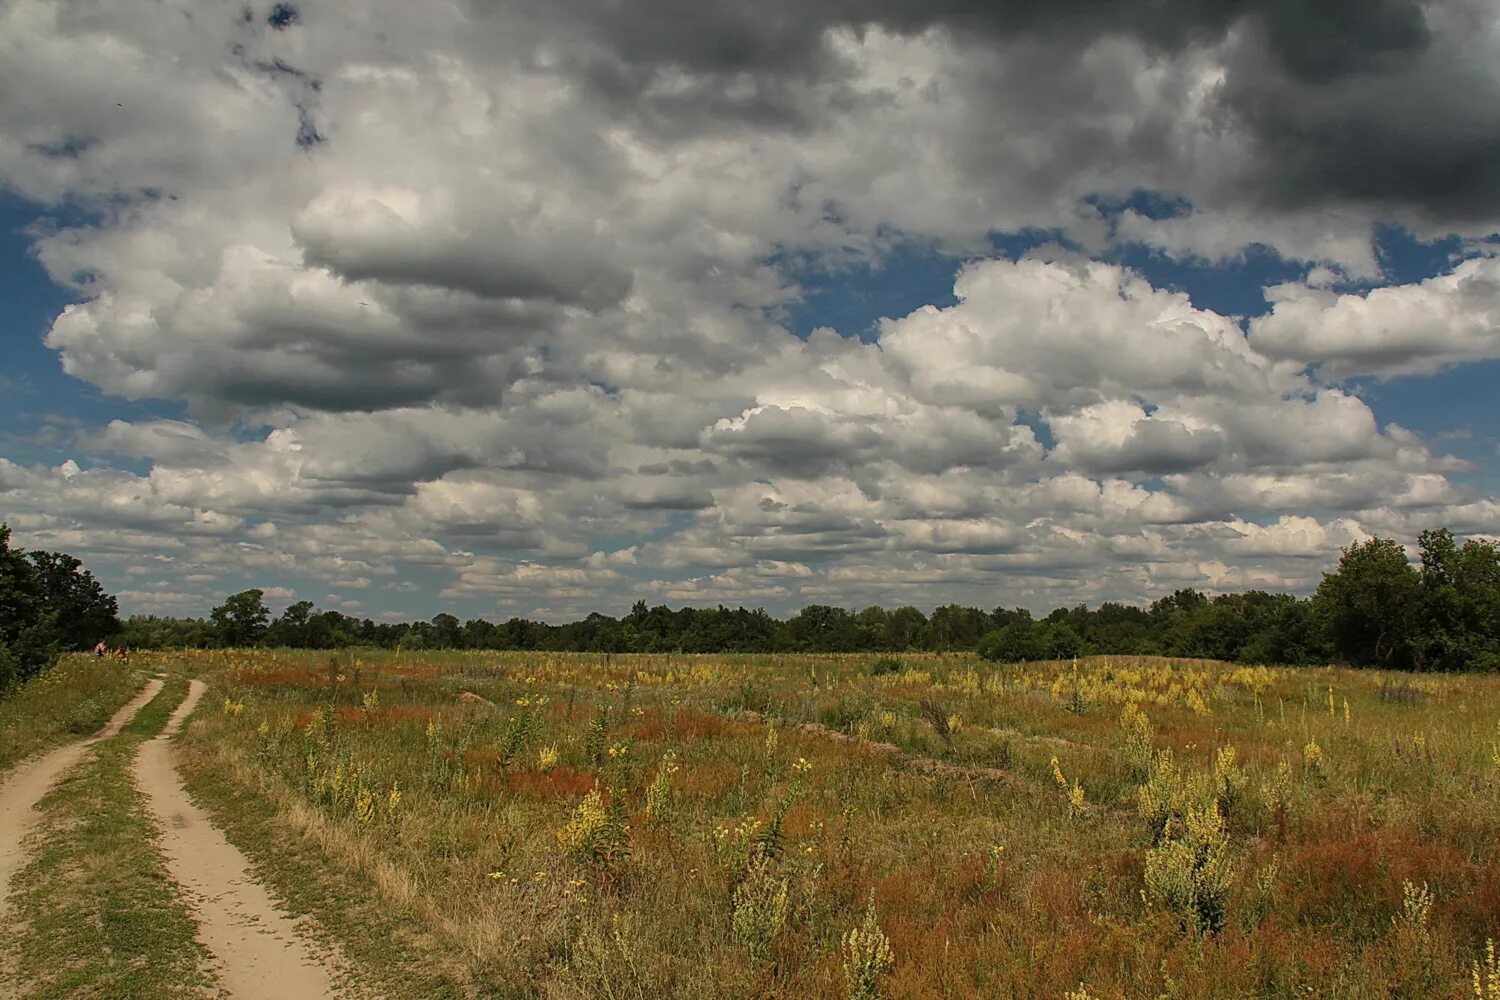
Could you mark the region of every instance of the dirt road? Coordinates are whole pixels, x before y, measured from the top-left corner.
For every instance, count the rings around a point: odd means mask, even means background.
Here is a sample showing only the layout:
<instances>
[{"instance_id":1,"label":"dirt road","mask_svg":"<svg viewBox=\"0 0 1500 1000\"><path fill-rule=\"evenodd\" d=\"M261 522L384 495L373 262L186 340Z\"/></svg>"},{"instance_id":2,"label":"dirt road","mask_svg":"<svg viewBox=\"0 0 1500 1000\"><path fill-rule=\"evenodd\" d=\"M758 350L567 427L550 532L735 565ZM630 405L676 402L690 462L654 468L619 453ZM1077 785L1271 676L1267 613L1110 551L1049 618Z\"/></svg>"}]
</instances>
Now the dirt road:
<instances>
[{"instance_id":1,"label":"dirt road","mask_svg":"<svg viewBox=\"0 0 1500 1000\"><path fill-rule=\"evenodd\" d=\"M200 939L216 958L222 985L235 1000L265 998L308 1000L335 996L330 971L339 961L320 959L296 931L292 920L277 908L262 886L253 880L246 858L210 822L207 816L190 801L172 762L171 736L178 730L205 690L205 684L193 679L187 699L175 711L161 735L144 745L135 764L135 780L164 832L160 843L170 874L195 900Z\"/></svg>"},{"instance_id":2,"label":"dirt road","mask_svg":"<svg viewBox=\"0 0 1500 1000\"><path fill-rule=\"evenodd\" d=\"M10 881L24 863L24 839L40 817L35 807L60 777L81 760L89 748L98 742L116 735L135 714L161 690L163 681L152 678L134 698L118 710L104 729L93 737L60 748L21 764L8 776L0 777L0 844L0 918L5 913Z\"/></svg>"}]
</instances>

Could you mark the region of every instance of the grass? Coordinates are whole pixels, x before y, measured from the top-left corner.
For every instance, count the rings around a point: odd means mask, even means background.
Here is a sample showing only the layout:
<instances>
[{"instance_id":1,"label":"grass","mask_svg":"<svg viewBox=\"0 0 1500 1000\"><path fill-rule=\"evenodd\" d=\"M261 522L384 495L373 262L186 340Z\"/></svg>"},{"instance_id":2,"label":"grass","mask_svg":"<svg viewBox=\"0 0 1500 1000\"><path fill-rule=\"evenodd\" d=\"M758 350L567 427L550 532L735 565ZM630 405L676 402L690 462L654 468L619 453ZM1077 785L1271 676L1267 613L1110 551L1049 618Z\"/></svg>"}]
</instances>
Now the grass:
<instances>
[{"instance_id":1,"label":"grass","mask_svg":"<svg viewBox=\"0 0 1500 1000\"><path fill-rule=\"evenodd\" d=\"M896 671L862 656L598 656L557 654L217 652L188 655L215 690L185 735L190 786L271 884L326 930L394 996L551 997L1064 997L1361 997L1448 998L1465 995L1488 940L1500 937L1500 678L1261 668L1124 657L1000 668L966 656L906 656Z\"/></svg>"},{"instance_id":2,"label":"grass","mask_svg":"<svg viewBox=\"0 0 1500 1000\"><path fill-rule=\"evenodd\" d=\"M186 683L173 678L119 735L103 743L43 799L35 852L15 882L12 901L22 926L10 945L24 1000L49 1000L82 997L117 998L196 998L212 995L213 981L186 900L170 880L161 855L154 846L155 829L132 782L130 769L139 745L157 733L186 692Z\"/></svg>"},{"instance_id":3,"label":"grass","mask_svg":"<svg viewBox=\"0 0 1500 1000\"><path fill-rule=\"evenodd\" d=\"M115 710L139 690L144 682L140 674L122 666L111 658L70 656L60 659L57 664L0 698L0 773L30 755L93 733L103 727Z\"/></svg>"},{"instance_id":4,"label":"grass","mask_svg":"<svg viewBox=\"0 0 1500 1000\"><path fill-rule=\"evenodd\" d=\"M190 794L236 847L252 860L254 874L292 915L315 917L311 930L326 942L339 944L353 964L376 981L353 986L377 989L377 994L390 1000L441 1000L463 996L455 981L433 958L442 951L442 942L425 939L430 932L425 922L398 901L402 894L380 880L390 875L372 850L315 810L307 807L236 758L229 747L219 746L207 757L190 755L179 763Z\"/></svg>"}]
</instances>

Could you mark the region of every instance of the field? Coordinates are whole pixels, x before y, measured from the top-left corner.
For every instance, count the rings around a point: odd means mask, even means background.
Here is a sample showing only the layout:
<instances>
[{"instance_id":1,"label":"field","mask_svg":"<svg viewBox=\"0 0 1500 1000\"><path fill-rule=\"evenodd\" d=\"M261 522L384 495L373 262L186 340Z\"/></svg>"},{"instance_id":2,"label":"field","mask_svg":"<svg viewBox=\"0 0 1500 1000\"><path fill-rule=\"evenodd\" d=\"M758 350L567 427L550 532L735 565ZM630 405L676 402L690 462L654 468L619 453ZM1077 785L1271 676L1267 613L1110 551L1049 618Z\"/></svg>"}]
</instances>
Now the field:
<instances>
[{"instance_id":1,"label":"field","mask_svg":"<svg viewBox=\"0 0 1500 1000\"><path fill-rule=\"evenodd\" d=\"M965 656L601 656L557 654L211 652L152 655L165 669L206 679L210 690L182 736L178 755L190 790L292 912L310 915L372 994L395 997L1046 997L1500 997L1500 972L1484 949L1500 930L1500 679L1241 667L1205 662L1112 657L1003 667Z\"/></svg>"}]
</instances>

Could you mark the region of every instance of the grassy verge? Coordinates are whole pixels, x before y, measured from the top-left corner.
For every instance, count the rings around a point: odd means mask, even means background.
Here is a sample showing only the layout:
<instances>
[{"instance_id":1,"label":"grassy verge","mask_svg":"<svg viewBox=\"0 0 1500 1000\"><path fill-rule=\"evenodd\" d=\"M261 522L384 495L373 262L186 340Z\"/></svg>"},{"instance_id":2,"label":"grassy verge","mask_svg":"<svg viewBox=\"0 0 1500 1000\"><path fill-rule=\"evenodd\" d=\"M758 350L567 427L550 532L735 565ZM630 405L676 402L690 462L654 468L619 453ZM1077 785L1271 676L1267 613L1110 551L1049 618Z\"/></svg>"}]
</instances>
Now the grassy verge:
<instances>
[{"instance_id":1,"label":"grassy verge","mask_svg":"<svg viewBox=\"0 0 1500 1000\"><path fill-rule=\"evenodd\" d=\"M143 684L142 676L111 659L66 655L55 665L0 699L0 772L7 770L23 758L42 750L91 734L101 728L117 708L130 698Z\"/></svg>"},{"instance_id":2,"label":"grassy verge","mask_svg":"<svg viewBox=\"0 0 1500 1000\"><path fill-rule=\"evenodd\" d=\"M156 734L185 694L185 682L173 678L118 736L104 743L44 799L37 849L27 868L18 875L12 900L22 928L11 943L24 1000L50 1000L77 997L197 998L212 994L212 977L186 901L168 875L155 843L157 832L131 779L130 767L140 743Z\"/></svg>"},{"instance_id":3,"label":"grassy verge","mask_svg":"<svg viewBox=\"0 0 1500 1000\"><path fill-rule=\"evenodd\" d=\"M249 766L226 746L193 742L194 752L184 755L180 767L189 792L231 842L250 859L254 874L296 916L311 915L315 920L314 934L324 945L336 945L363 974L376 976L379 982L348 982L339 984L356 995L371 989L389 1000L440 1000L468 995L442 967L444 946L401 900L391 895L387 867L318 813L305 807L277 779Z\"/></svg>"}]
</instances>

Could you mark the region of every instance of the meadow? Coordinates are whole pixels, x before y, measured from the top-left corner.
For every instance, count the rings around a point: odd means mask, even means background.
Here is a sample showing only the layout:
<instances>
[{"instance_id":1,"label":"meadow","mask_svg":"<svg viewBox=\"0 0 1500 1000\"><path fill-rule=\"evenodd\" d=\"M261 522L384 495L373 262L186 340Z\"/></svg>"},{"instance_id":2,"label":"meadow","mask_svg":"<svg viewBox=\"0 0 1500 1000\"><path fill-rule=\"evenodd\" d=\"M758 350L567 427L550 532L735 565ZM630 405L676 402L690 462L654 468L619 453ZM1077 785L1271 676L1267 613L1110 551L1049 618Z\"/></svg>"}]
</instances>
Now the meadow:
<instances>
[{"instance_id":1,"label":"meadow","mask_svg":"<svg viewBox=\"0 0 1500 1000\"><path fill-rule=\"evenodd\" d=\"M458 997L1156 998L1181 997L1500 998L1493 942L1500 929L1500 678L1234 666L1207 661L1117 657L1005 666L962 655L685 656L466 652L377 653L250 650L146 654L165 669L203 677L211 693L182 736L181 761L191 790L293 910L312 915L383 996Z\"/></svg>"}]
</instances>

